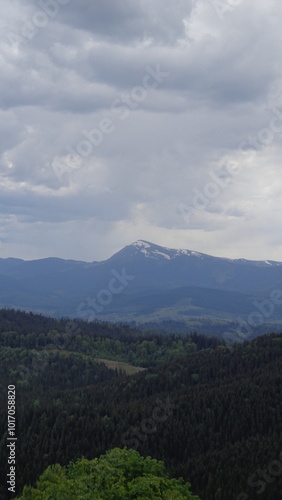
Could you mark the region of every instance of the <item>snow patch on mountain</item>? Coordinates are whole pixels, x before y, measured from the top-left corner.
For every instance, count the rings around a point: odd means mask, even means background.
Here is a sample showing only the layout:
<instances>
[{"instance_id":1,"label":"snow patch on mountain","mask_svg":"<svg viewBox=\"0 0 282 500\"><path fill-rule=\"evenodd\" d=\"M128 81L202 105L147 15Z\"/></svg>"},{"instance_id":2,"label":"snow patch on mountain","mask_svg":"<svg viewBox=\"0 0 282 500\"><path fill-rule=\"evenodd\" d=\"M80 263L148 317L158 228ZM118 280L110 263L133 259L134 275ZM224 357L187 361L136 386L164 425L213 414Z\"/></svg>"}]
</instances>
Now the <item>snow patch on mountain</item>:
<instances>
[{"instance_id":1,"label":"snow patch on mountain","mask_svg":"<svg viewBox=\"0 0 282 500\"><path fill-rule=\"evenodd\" d=\"M203 254L185 249L173 249L166 247L162 247L143 240L139 240L131 244L132 248L133 246L137 251L139 250L145 257L153 259L164 258L162 259L170 260L174 259L183 255L190 256L195 256L203 259Z\"/></svg>"},{"instance_id":2,"label":"snow patch on mountain","mask_svg":"<svg viewBox=\"0 0 282 500\"><path fill-rule=\"evenodd\" d=\"M135 242L131 245L134 247L143 248L150 248L151 246L148 242L141 240L139 240Z\"/></svg>"},{"instance_id":3,"label":"snow patch on mountain","mask_svg":"<svg viewBox=\"0 0 282 500\"><path fill-rule=\"evenodd\" d=\"M172 257L167 254L162 252L161 252L157 250L156 249L153 253L157 255L159 255L163 257L168 260L172 259L170 258Z\"/></svg>"},{"instance_id":4,"label":"snow patch on mountain","mask_svg":"<svg viewBox=\"0 0 282 500\"><path fill-rule=\"evenodd\" d=\"M139 251L144 254L146 257L150 257L151 254L145 249L144 248Z\"/></svg>"}]
</instances>

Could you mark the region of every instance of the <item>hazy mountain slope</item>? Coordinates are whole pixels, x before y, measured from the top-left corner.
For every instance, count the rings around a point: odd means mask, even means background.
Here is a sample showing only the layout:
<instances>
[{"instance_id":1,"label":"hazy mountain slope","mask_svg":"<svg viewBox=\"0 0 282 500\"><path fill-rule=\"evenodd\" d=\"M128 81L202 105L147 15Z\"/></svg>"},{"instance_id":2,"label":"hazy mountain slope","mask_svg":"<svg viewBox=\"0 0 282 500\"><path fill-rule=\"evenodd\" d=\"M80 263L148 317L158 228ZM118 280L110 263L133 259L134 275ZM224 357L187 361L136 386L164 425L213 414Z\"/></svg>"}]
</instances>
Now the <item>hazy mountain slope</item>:
<instances>
[{"instance_id":1,"label":"hazy mountain slope","mask_svg":"<svg viewBox=\"0 0 282 500\"><path fill-rule=\"evenodd\" d=\"M51 258L32 261L25 261L18 259L0 259L0 306L34 310L58 316L65 315L87 319L99 318L127 320L136 320L147 315L160 313L163 318L176 317L182 314L235 319L239 315L249 315L254 309L255 298L268 299L275 288L282 291L282 263L270 261L249 261L242 259L235 260L219 258L188 250L179 250L169 249L141 240L127 246L105 261L88 263L84 262ZM282 306L277 304L273 313L273 319L282 319ZM97 306L92 305L95 299Z\"/></svg>"}]
</instances>

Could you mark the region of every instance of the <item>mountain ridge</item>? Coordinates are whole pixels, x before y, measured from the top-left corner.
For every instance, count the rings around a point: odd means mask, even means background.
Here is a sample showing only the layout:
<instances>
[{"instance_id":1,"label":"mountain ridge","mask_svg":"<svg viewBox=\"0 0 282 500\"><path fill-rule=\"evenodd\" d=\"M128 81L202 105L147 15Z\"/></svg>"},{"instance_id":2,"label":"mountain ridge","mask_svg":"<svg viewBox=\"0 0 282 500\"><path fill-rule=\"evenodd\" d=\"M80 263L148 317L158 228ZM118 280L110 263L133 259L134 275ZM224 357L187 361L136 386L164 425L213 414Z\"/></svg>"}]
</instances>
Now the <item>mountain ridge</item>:
<instances>
[{"instance_id":1,"label":"mountain ridge","mask_svg":"<svg viewBox=\"0 0 282 500\"><path fill-rule=\"evenodd\" d=\"M89 262L62 259L53 257L28 261L10 258L0 260L0 307L18 309L46 314L56 317L76 317L89 320L96 319L111 321L134 322L180 320L188 324L192 322L205 320L233 322L241 318L247 319L256 309L256 303L270 300L273 292L282 293L282 262L272 261L254 261L243 259L232 259L217 257L186 249L173 249L155 244L145 240L138 240L123 248L106 260ZM263 323L282 321L282 300L276 303L270 316L263 317Z\"/></svg>"},{"instance_id":2,"label":"mountain ridge","mask_svg":"<svg viewBox=\"0 0 282 500\"><path fill-rule=\"evenodd\" d=\"M251 260L242 258L234 259L223 257L212 256L212 255L196 251L187 249L176 249L168 247L155 244L146 240L137 240L129 245L126 246L111 257L112 258L122 253L127 249L136 248L148 258L149 258L153 255L159 255L166 259L175 258L183 255L197 257L202 259L205 258L225 260L226 261L240 263L251 263L255 265L271 266L275 265L282 266L282 262L278 261L268 260ZM151 252L147 249L152 249Z\"/></svg>"},{"instance_id":3,"label":"mountain ridge","mask_svg":"<svg viewBox=\"0 0 282 500\"><path fill-rule=\"evenodd\" d=\"M12 257L2 258L0 256L0 263L4 261L9 263L15 265L25 262L33 263L38 262L58 262L83 264L92 264L103 263L126 253L134 249L136 254L142 253L147 257L154 255L158 255L168 260L184 255L187 256L191 256L201 258L207 258L238 263L251 263L255 265L272 266L282 266L282 261L266 260L256 260L241 258L234 259L226 257L220 257L193 250L180 248L174 248L158 245L147 240L139 239L117 251L112 256L107 259L90 261L86 261L73 259L63 259L65 258L51 256L38 259L24 259ZM149 247L151 251L148 250Z\"/></svg>"}]
</instances>

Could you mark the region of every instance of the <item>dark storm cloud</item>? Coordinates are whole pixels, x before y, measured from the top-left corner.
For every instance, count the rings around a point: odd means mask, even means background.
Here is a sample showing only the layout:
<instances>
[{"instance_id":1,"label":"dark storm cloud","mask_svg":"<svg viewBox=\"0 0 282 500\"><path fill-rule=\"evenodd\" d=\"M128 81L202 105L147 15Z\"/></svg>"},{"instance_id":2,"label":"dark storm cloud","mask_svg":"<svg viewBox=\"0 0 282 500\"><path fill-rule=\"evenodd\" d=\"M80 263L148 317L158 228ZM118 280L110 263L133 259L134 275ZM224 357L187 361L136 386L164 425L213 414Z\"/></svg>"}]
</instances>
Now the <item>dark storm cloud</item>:
<instances>
[{"instance_id":1,"label":"dark storm cloud","mask_svg":"<svg viewBox=\"0 0 282 500\"><path fill-rule=\"evenodd\" d=\"M173 44L184 35L183 19L191 13L192 0L182 0L173 3L168 0L156 0L152 2L148 0L138 0L133 2L130 0L105 0L102 2L93 2L90 0L82 0L79 2L74 2L69 8L64 10L61 17L62 21L77 29L86 30L94 36L112 42L117 42L125 44L141 41L150 38L157 43Z\"/></svg>"}]
</instances>

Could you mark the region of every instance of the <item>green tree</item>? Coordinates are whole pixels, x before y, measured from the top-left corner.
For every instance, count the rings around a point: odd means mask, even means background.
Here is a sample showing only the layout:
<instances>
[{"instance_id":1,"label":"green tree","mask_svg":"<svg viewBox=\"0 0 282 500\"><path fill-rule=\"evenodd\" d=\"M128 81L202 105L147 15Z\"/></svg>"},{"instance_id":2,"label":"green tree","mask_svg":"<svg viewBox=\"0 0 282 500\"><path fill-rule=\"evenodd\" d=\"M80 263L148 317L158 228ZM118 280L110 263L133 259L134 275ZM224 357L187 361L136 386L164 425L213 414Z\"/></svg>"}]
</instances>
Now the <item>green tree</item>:
<instances>
[{"instance_id":1,"label":"green tree","mask_svg":"<svg viewBox=\"0 0 282 500\"><path fill-rule=\"evenodd\" d=\"M71 462L68 467L62 467L58 464L48 467L38 480L36 488L25 487L19 500L132 500L201 500L190 492L190 484L186 483L181 479L168 479L163 462L148 457L144 458L136 451L132 450L115 448L99 458L92 460L81 459L75 462Z\"/></svg>"}]
</instances>

